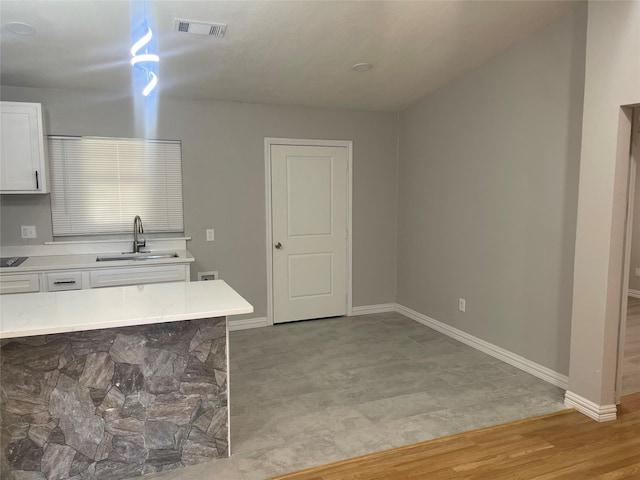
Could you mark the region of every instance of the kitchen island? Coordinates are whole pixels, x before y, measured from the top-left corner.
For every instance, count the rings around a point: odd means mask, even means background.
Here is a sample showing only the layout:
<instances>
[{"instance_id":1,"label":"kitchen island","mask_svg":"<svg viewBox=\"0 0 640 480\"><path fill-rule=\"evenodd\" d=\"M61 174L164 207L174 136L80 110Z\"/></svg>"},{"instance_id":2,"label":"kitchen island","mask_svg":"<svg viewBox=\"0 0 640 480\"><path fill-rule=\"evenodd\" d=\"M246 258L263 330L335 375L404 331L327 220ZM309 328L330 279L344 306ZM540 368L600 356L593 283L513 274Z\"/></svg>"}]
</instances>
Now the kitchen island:
<instances>
[{"instance_id":1,"label":"kitchen island","mask_svg":"<svg viewBox=\"0 0 640 480\"><path fill-rule=\"evenodd\" d=\"M0 368L2 392L0 414L1 477L8 478L53 479L75 478L117 479L199 463L229 454L228 375L228 331L227 316L252 312L254 308L223 281L183 282L74 291L4 295L0 300Z\"/></svg>"}]
</instances>

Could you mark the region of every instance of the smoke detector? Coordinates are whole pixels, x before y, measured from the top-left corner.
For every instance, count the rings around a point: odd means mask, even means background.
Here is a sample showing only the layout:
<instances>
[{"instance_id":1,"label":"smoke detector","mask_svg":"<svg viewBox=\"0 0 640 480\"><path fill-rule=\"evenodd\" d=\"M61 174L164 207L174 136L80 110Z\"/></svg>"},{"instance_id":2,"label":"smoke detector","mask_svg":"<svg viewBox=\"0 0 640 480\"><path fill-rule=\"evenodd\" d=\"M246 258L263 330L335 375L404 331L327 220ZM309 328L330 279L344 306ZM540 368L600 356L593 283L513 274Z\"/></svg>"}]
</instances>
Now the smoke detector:
<instances>
[{"instance_id":1,"label":"smoke detector","mask_svg":"<svg viewBox=\"0 0 640 480\"><path fill-rule=\"evenodd\" d=\"M174 30L180 32L203 35L221 38L225 36L227 24L209 23L204 22L181 19L176 18L174 21Z\"/></svg>"}]
</instances>

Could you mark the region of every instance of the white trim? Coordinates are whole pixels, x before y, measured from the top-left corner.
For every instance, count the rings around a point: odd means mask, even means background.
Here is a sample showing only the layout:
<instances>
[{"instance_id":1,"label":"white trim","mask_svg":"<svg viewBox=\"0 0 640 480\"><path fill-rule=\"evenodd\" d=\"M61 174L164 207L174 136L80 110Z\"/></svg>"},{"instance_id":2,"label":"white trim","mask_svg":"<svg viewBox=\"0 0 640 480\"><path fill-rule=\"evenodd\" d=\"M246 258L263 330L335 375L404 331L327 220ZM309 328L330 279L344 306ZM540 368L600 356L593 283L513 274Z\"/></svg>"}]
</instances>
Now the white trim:
<instances>
[{"instance_id":1,"label":"white trim","mask_svg":"<svg viewBox=\"0 0 640 480\"><path fill-rule=\"evenodd\" d=\"M632 238L634 215L634 206L636 175L636 162L634 158L634 143L632 138L632 144L629 162L628 191L624 241L623 248L623 263L622 267L623 271L620 305L620 315L618 329L618 343L616 379L614 395L614 400L616 404L620 403L623 390L623 381L624 349L626 334L628 303L631 263L631 254Z\"/></svg>"},{"instance_id":2,"label":"white trim","mask_svg":"<svg viewBox=\"0 0 640 480\"><path fill-rule=\"evenodd\" d=\"M384 313L391 312L395 312L397 305L394 303L388 303L386 304L369 305L363 306L353 307L352 312L350 316L364 315L371 314Z\"/></svg>"},{"instance_id":3,"label":"white trim","mask_svg":"<svg viewBox=\"0 0 640 480\"><path fill-rule=\"evenodd\" d=\"M554 385L566 390L568 387L568 376L559 373L523 357L460 330L438 321L411 309L401 305L397 305L396 311L409 318L472 347L509 364Z\"/></svg>"},{"instance_id":4,"label":"white trim","mask_svg":"<svg viewBox=\"0 0 640 480\"><path fill-rule=\"evenodd\" d=\"M115 235L110 235L111 238L107 239L89 240L50 241L45 241L43 245L84 245L88 244L111 243L124 240L129 242L131 242L130 235L113 234ZM185 240L183 241L191 240L191 237L152 237L146 236L145 240L162 241L174 241Z\"/></svg>"},{"instance_id":5,"label":"white trim","mask_svg":"<svg viewBox=\"0 0 640 480\"><path fill-rule=\"evenodd\" d=\"M617 415L617 408L615 404L601 405L595 403L571 391L566 391L565 396L565 406L576 409L581 413L599 422L611 421L616 419Z\"/></svg>"},{"instance_id":6,"label":"white trim","mask_svg":"<svg viewBox=\"0 0 640 480\"><path fill-rule=\"evenodd\" d=\"M226 377L227 413L227 419L230 419L231 392L230 383L230 334L229 336L230 328L230 319L227 315L227 321L225 322L226 328L225 348L226 350ZM229 457L231 454L231 434L230 421L227 421L227 431L228 451Z\"/></svg>"},{"instance_id":7,"label":"white trim","mask_svg":"<svg viewBox=\"0 0 640 480\"><path fill-rule=\"evenodd\" d=\"M640 290L636 290L630 289L628 291L628 296L631 297L636 298L640 298Z\"/></svg>"},{"instance_id":8,"label":"white trim","mask_svg":"<svg viewBox=\"0 0 640 480\"><path fill-rule=\"evenodd\" d=\"M43 256L83 255L102 254L108 254L118 252L130 252L132 248L132 235L128 235L129 238L112 238L111 240L99 241L83 241L63 243L57 242L53 242L42 244L9 246L1 245L2 256L6 257L19 256L30 256L28 257ZM188 237L175 238L177 237L155 238L144 235L146 242L146 251L172 251L186 250Z\"/></svg>"},{"instance_id":9,"label":"white trim","mask_svg":"<svg viewBox=\"0 0 640 480\"><path fill-rule=\"evenodd\" d=\"M257 317L259 318L237 319L229 319L229 331L235 331L249 329L265 327L270 326L266 317Z\"/></svg>"},{"instance_id":10,"label":"white trim","mask_svg":"<svg viewBox=\"0 0 640 480\"><path fill-rule=\"evenodd\" d=\"M272 239L273 235L272 230L272 210L271 201L272 197L271 190L271 143L268 138L265 138L264 148L265 168L265 203L266 215L265 219L266 225L266 241L265 245L266 249L267 271L267 323L270 327L274 324L273 319L273 264Z\"/></svg>"},{"instance_id":11,"label":"white trim","mask_svg":"<svg viewBox=\"0 0 640 480\"><path fill-rule=\"evenodd\" d=\"M344 147L347 151L347 262L346 268L347 278L346 282L347 294L346 315L351 316L353 311L352 300L352 243L353 231L352 224L353 184L353 142L340 140L300 139L265 137L264 142L265 174L266 239L267 269L267 325L273 325L273 291L272 230L271 217L272 213L271 194L271 145Z\"/></svg>"},{"instance_id":12,"label":"white trim","mask_svg":"<svg viewBox=\"0 0 640 480\"><path fill-rule=\"evenodd\" d=\"M352 248L353 226L353 217L352 213L353 207L353 142L348 140L345 144L347 152L347 238L347 299L346 314L347 316L352 315L353 309L352 282Z\"/></svg>"}]
</instances>

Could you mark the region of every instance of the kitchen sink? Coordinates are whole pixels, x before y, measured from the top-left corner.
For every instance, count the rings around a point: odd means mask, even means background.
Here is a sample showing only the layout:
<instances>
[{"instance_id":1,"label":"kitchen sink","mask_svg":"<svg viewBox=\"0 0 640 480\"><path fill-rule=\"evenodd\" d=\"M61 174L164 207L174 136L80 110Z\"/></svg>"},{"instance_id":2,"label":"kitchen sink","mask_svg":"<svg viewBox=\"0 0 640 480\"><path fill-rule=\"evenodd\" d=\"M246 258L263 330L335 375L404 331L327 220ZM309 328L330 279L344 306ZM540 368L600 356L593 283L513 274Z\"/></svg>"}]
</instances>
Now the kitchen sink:
<instances>
[{"instance_id":1,"label":"kitchen sink","mask_svg":"<svg viewBox=\"0 0 640 480\"><path fill-rule=\"evenodd\" d=\"M175 252L162 252L152 253L146 252L148 253L125 253L108 255L98 256L95 261L118 261L133 260L137 261L148 260L160 259L175 258L180 256Z\"/></svg>"}]
</instances>

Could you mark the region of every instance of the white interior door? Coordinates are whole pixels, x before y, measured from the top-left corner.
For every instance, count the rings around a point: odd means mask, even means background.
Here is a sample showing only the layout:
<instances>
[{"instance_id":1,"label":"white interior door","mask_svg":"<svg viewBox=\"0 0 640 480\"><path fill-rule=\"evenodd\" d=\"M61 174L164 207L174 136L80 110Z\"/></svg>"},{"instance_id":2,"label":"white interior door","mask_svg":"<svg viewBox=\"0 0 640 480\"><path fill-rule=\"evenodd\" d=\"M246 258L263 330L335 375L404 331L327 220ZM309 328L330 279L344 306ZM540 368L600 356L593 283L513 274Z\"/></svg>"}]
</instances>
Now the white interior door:
<instances>
[{"instance_id":1,"label":"white interior door","mask_svg":"<svg viewBox=\"0 0 640 480\"><path fill-rule=\"evenodd\" d=\"M347 182L348 174L347 151L346 147L316 146L271 145L272 243L273 321L278 323L306 319L345 315L347 306Z\"/></svg>"}]
</instances>

